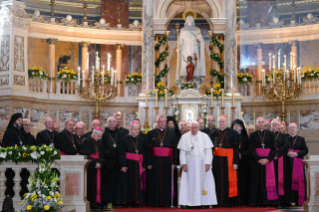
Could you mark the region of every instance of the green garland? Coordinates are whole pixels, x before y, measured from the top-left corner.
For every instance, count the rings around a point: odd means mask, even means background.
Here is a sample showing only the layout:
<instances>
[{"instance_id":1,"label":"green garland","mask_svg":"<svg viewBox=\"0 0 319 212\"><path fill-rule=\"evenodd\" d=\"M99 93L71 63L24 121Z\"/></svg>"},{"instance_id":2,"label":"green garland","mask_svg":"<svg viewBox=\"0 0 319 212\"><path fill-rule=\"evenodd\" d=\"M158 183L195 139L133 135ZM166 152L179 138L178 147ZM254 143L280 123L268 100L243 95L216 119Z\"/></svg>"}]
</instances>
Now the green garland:
<instances>
[{"instance_id":1,"label":"green garland","mask_svg":"<svg viewBox=\"0 0 319 212\"><path fill-rule=\"evenodd\" d=\"M155 45L155 49L156 51L159 50L159 49L161 45L165 45L168 41L168 38L164 36L162 39L163 40L157 41L159 42Z\"/></svg>"},{"instance_id":2,"label":"green garland","mask_svg":"<svg viewBox=\"0 0 319 212\"><path fill-rule=\"evenodd\" d=\"M158 82L160 82L163 77L168 73L169 69L167 65L167 63L162 71L160 71L160 72L155 78L155 84L156 86Z\"/></svg>"},{"instance_id":3,"label":"green garland","mask_svg":"<svg viewBox=\"0 0 319 212\"><path fill-rule=\"evenodd\" d=\"M213 44L213 45L218 47L220 51L220 53L222 53L224 49L224 47L214 36L211 40L211 41Z\"/></svg>"},{"instance_id":4,"label":"green garland","mask_svg":"<svg viewBox=\"0 0 319 212\"><path fill-rule=\"evenodd\" d=\"M169 54L167 50L166 50L162 52L161 52L159 56L156 60L155 62L155 66L158 68L161 62L165 60L165 59Z\"/></svg>"},{"instance_id":5,"label":"green garland","mask_svg":"<svg viewBox=\"0 0 319 212\"><path fill-rule=\"evenodd\" d=\"M221 74L221 73L214 69L213 68L210 72L211 77L212 76L215 76L217 78L217 82L215 83L220 83L222 88L224 87L224 75Z\"/></svg>"},{"instance_id":6,"label":"green garland","mask_svg":"<svg viewBox=\"0 0 319 212\"><path fill-rule=\"evenodd\" d=\"M181 85L181 90L188 89L196 89L197 88L197 84L196 83L192 83L186 82Z\"/></svg>"},{"instance_id":7,"label":"green garland","mask_svg":"<svg viewBox=\"0 0 319 212\"><path fill-rule=\"evenodd\" d=\"M223 69L224 65L224 61L223 63L222 59L219 54L212 52L211 53L210 57L215 61L217 62L220 67L220 69Z\"/></svg>"},{"instance_id":8,"label":"green garland","mask_svg":"<svg viewBox=\"0 0 319 212\"><path fill-rule=\"evenodd\" d=\"M310 80L314 79L319 78L319 71L318 69L308 68L302 72L301 75L301 79L304 80Z\"/></svg>"},{"instance_id":9,"label":"green garland","mask_svg":"<svg viewBox=\"0 0 319 212\"><path fill-rule=\"evenodd\" d=\"M32 66L32 67L28 69L28 75L29 79L37 78L42 79L49 79L48 75L45 70L40 67L36 66Z\"/></svg>"},{"instance_id":10,"label":"green garland","mask_svg":"<svg viewBox=\"0 0 319 212\"><path fill-rule=\"evenodd\" d=\"M135 73L135 72L127 76L126 77L125 83L128 85L129 84L134 84L141 83L142 79L142 77L141 73Z\"/></svg>"}]
</instances>

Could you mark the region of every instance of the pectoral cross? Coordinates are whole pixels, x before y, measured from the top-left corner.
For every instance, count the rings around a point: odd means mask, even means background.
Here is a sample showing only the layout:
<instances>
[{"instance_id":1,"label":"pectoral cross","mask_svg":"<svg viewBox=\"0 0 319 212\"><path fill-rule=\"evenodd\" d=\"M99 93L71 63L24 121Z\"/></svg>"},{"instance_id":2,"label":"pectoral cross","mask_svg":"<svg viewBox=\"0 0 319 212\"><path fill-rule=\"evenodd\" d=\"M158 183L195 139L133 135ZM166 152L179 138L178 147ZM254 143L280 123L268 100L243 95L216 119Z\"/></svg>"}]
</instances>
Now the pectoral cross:
<instances>
[{"instance_id":1,"label":"pectoral cross","mask_svg":"<svg viewBox=\"0 0 319 212\"><path fill-rule=\"evenodd\" d=\"M21 140L20 143L21 147L23 144L23 142Z\"/></svg>"},{"instance_id":2,"label":"pectoral cross","mask_svg":"<svg viewBox=\"0 0 319 212\"><path fill-rule=\"evenodd\" d=\"M113 144L113 146L115 149L117 145L115 144Z\"/></svg>"},{"instance_id":3,"label":"pectoral cross","mask_svg":"<svg viewBox=\"0 0 319 212\"><path fill-rule=\"evenodd\" d=\"M265 146L265 144L264 143L261 144L262 146L263 149Z\"/></svg>"},{"instance_id":4,"label":"pectoral cross","mask_svg":"<svg viewBox=\"0 0 319 212\"><path fill-rule=\"evenodd\" d=\"M136 154L138 154L139 150L135 150Z\"/></svg>"}]
</instances>

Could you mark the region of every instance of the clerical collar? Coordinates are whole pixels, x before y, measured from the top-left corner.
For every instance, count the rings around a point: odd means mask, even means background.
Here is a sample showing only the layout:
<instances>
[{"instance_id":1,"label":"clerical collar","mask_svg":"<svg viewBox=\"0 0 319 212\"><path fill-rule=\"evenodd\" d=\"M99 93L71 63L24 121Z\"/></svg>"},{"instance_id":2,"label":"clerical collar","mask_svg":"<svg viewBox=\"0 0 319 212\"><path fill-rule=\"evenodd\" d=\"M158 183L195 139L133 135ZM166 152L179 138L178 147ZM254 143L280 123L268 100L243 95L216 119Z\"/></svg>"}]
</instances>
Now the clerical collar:
<instances>
[{"instance_id":1,"label":"clerical collar","mask_svg":"<svg viewBox=\"0 0 319 212\"><path fill-rule=\"evenodd\" d=\"M224 127L226 128L221 129L219 130L223 131L228 127Z\"/></svg>"},{"instance_id":2,"label":"clerical collar","mask_svg":"<svg viewBox=\"0 0 319 212\"><path fill-rule=\"evenodd\" d=\"M165 129L158 128L160 131L164 131L166 129L164 128Z\"/></svg>"},{"instance_id":3,"label":"clerical collar","mask_svg":"<svg viewBox=\"0 0 319 212\"><path fill-rule=\"evenodd\" d=\"M46 129L48 132L52 133L54 131L52 130Z\"/></svg>"},{"instance_id":4,"label":"clerical collar","mask_svg":"<svg viewBox=\"0 0 319 212\"><path fill-rule=\"evenodd\" d=\"M263 132L265 130L260 130L260 132Z\"/></svg>"}]
</instances>

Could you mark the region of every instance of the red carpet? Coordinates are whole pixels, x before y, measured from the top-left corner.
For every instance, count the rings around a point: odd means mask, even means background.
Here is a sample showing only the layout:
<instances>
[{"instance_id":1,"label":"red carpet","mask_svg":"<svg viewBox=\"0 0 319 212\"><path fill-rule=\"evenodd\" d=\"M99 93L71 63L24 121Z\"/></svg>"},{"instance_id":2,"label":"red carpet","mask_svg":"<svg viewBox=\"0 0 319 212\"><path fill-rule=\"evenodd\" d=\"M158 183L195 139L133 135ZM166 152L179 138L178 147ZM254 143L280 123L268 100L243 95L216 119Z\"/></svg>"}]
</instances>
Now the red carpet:
<instances>
[{"instance_id":1,"label":"red carpet","mask_svg":"<svg viewBox=\"0 0 319 212\"><path fill-rule=\"evenodd\" d=\"M184 212L195 211L200 212L198 211L209 212L255 212L272 212L279 211L275 208L266 208L246 207L226 208L222 208L202 209L179 209L161 208L157 208L146 207L142 208L122 208L116 209L116 212L162 212Z\"/></svg>"}]
</instances>

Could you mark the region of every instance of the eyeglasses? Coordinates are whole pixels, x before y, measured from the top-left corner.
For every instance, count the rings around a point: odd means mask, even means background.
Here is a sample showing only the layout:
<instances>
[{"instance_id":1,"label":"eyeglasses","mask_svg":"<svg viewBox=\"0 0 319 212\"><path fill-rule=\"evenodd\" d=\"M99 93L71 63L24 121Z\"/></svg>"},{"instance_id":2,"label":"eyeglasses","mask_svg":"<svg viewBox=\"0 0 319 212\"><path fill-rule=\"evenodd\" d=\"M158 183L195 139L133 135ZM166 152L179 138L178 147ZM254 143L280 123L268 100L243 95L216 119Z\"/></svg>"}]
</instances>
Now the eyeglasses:
<instances>
[{"instance_id":1,"label":"eyeglasses","mask_svg":"<svg viewBox=\"0 0 319 212\"><path fill-rule=\"evenodd\" d=\"M111 121L111 120L107 123L116 123L118 121Z\"/></svg>"},{"instance_id":2,"label":"eyeglasses","mask_svg":"<svg viewBox=\"0 0 319 212\"><path fill-rule=\"evenodd\" d=\"M297 129L297 127L289 127L289 129Z\"/></svg>"},{"instance_id":3,"label":"eyeglasses","mask_svg":"<svg viewBox=\"0 0 319 212\"><path fill-rule=\"evenodd\" d=\"M51 124L55 122L51 121L46 121L45 123L47 124Z\"/></svg>"}]
</instances>

